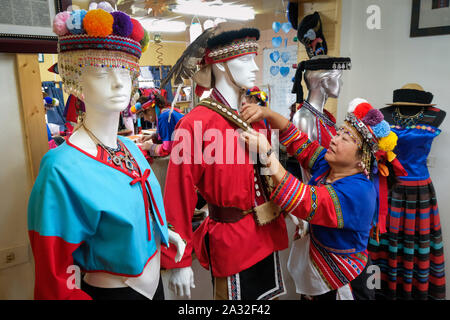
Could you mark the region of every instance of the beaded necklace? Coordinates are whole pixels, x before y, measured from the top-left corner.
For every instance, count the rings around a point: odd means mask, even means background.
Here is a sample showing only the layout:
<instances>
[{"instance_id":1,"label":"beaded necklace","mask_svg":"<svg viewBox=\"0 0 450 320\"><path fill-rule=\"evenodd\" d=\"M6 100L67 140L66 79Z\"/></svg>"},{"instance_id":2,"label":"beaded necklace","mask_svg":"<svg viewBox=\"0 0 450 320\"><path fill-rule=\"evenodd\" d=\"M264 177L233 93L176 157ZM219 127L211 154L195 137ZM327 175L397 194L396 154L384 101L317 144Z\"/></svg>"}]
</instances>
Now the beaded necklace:
<instances>
[{"instance_id":1,"label":"beaded necklace","mask_svg":"<svg viewBox=\"0 0 450 320\"><path fill-rule=\"evenodd\" d=\"M401 113L399 107L396 107L393 113L392 114L392 118L395 124L402 127L406 127L410 126L415 125L421 120L422 120L424 116L424 112L425 108L423 106L421 109L418 113L415 114L410 116L406 116L402 114Z\"/></svg>"},{"instance_id":2,"label":"beaded necklace","mask_svg":"<svg viewBox=\"0 0 450 320\"><path fill-rule=\"evenodd\" d=\"M111 148L105 145L86 127L83 122L81 126L85 129L85 130L91 139L95 142L97 146L99 146L105 150L109 155L112 161L116 166L121 167L122 163L124 163L125 167L131 171L134 170L133 162L133 158L126 148L123 149L125 156L121 155L117 155L118 151L123 151L119 140L117 140L118 148Z\"/></svg>"}]
</instances>

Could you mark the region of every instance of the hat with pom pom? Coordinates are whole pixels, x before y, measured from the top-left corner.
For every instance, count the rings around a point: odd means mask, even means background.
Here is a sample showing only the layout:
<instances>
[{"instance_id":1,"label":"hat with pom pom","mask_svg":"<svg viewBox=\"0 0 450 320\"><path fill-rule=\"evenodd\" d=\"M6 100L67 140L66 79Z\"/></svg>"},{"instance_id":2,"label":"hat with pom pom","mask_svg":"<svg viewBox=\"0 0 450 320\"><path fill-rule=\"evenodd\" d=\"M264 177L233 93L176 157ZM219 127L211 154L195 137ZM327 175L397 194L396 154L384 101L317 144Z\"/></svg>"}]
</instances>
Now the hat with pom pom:
<instances>
[{"instance_id":1,"label":"hat with pom pom","mask_svg":"<svg viewBox=\"0 0 450 320\"><path fill-rule=\"evenodd\" d=\"M359 98L354 98L349 104L348 111L344 121L343 128L356 140L358 145L363 151L363 164L368 175L373 159L378 159L380 152L386 154L386 158L391 162L396 157L393 151L397 143L397 136L392 130L391 132L389 123L385 121L382 113L377 109L373 108L367 100ZM365 151L370 152L370 154L364 154Z\"/></svg>"},{"instance_id":2,"label":"hat with pom pom","mask_svg":"<svg viewBox=\"0 0 450 320\"><path fill-rule=\"evenodd\" d=\"M386 149L384 146L388 145L392 145L392 143L380 143L386 139L393 139L395 133L391 132L389 124L385 121L382 113L377 109L373 108L368 101L360 98L355 98L350 102L347 114L345 118L345 123L354 127L357 131L361 138L361 142L365 142L369 144L370 150L375 154L380 149L387 152L393 150L393 148Z\"/></svg>"},{"instance_id":3,"label":"hat with pom pom","mask_svg":"<svg viewBox=\"0 0 450 320\"><path fill-rule=\"evenodd\" d=\"M77 10L60 12L54 17L53 30L58 36L58 69L64 84L63 88L68 93L82 99L82 91L80 79L83 68L88 66L102 68L120 68L129 70L133 81L132 99L131 104L135 103L135 94L138 89L138 79L140 71L139 60L146 47L144 41L147 33L138 20L133 19L124 12L115 11L108 2L104 1L99 3L91 3L88 10Z\"/></svg>"}]
</instances>

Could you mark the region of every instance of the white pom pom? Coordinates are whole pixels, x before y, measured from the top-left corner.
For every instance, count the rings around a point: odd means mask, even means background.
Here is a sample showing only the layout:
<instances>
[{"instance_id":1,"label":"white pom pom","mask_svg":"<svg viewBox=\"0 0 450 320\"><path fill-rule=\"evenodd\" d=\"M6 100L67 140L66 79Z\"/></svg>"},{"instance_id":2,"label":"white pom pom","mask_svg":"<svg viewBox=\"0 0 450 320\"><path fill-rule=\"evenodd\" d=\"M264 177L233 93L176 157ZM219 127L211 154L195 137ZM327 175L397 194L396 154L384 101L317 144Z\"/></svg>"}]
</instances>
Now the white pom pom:
<instances>
[{"instance_id":1,"label":"white pom pom","mask_svg":"<svg viewBox=\"0 0 450 320\"><path fill-rule=\"evenodd\" d=\"M91 11L89 10L93 10L97 9L97 3L95 2L93 2L89 4L89 9L87 10Z\"/></svg>"},{"instance_id":2,"label":"white pom pom","mask_svg":"<svg viewBox=\"0 0 450 320\"><path fill-rule=\"evenodd\" d=\"M110 13L114 11L114 9L110 3L106 1L103 1L98 4L98 8Z\"/></svg>"},{"instance_id":3,"label":"white pom pom","mask_svg":"<svg viewBox=\"0 0 450 320\"><path fill-rule=\"evenodd\" d=\"M347 112L353 112L358 105L362 103L368 103L368 101L364 99L360 98L354 98L353 100L349 102L348 108Z\"/></svg>"}]
</instances>

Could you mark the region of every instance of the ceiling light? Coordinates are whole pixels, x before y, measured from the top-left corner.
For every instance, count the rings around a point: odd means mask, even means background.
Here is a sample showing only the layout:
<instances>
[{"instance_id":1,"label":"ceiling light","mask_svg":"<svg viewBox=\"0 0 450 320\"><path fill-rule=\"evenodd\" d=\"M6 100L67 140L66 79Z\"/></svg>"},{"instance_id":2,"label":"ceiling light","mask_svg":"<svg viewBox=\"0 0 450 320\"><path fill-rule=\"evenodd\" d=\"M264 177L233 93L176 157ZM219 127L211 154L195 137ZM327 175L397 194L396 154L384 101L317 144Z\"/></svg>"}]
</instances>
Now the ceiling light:
<instances>
[{"instance_id":1,"label":"ceiling light","mask_svg":"<svg viewBox=\"0 0 450 320\"><path fill-rule=\"evenodd\" d=\"M200 16L215 18L220 18L230 20L253 20L255 16L255 13L253 8L249 6L235 4L229 3L223 3L222 1L204 2L197 0L178 0L176 5L171 9L172 11L180 14Z\"/></svg>"}]
</instances>

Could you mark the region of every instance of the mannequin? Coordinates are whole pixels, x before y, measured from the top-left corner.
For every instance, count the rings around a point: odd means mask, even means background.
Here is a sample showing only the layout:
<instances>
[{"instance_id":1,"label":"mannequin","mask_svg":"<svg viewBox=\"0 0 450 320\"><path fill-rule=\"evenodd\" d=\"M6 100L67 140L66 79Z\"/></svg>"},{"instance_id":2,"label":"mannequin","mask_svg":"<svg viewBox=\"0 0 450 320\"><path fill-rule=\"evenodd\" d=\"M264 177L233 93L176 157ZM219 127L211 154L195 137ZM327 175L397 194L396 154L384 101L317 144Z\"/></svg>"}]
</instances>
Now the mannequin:
<instances>
[{"instance_id":1,"label":"mannequin","mask_svg":"<svg viewBox=\"0 0 450 320\"><path fill-rule=\"evenodd\" d=\"M238 110L243 97L241 88L250 88L254 86L256 77L255 74L259 69L256 64L254 54L250 54L233 59L223 63L217 63L212 66L212 71L215 82L215 87L217 90L225 99L233 110ZM193 272L191 267L184 268L180 268L172 269L169 281L170 288L174 288L179 297L185 295L190 297L190 288L195 288ZM229 74L231 74L233 78L229 78ZM226 70L228 67L229 73Z\"/></svg>"},{"instance_id":2,"label":"mannequin","mask_svg":"<svg viewBox=\"0 0 450 320\"><path fill-rule=\"evenodd\" d=\"M131 90L131 78L128 70L118 69L100 69L92 67L86 67L81 76L81 83L86 111L84 120L80 128L73 133L69 140L73 144L91 155L96 156L98 151L97 145L89 135L86 128L105 145L113 149L117 149L117 130L120 113L128 104L130 100ZM126 280L124 281L123 277L111 275L107 273L97 272L95 273L87 273L84 279L88 284L105 288L127 287ZM177 247L177 254L176 261L179 261L184 252L185 245L179 235L171 230L169 230L169 241ZM154 278L159 271L159 262L156 269L154 264L148 263L144 272L151 272Z\"/></svg>"},{"instance_id":3,"label":"mannequin","mask_svg":"<svg viewBox=\"0 0 450 320\"><path fill-rule=\"evenodd\" d=\"M424 90L419 84L411 83L393 91L393 102L380 110L398 137L398 142L395 151L398 160L407 172L407 176L398 178L395 184L386 196L387 200L387 232L381 235L379 241L371 238L369 242L369 251L374 264L378 265L382 271L381 280L381 288L376 292L385 299L415 299L426 300L445 299L445 283L444 252L438 204L434 187L427 166L427 160L434 140L442 132L439 128L446 116L446 112L432 105L433 94ZM420 250L410 250L419 246Z\"/></svg>"},{"instance_id":4,"label":"mannequin","mask_svg":"<svg viewBox=\"0 0 450 320\"><path fill-rule=\"evenodd\" d=\"M137 20L133 23L130 17L123 12L94 9L88 12L81 10L59 13L54 20L54 30L58 37L58 65L66 92L84 101L86 111L71 137L63 144L47 153L42 160L40 170L29 199L28 214L29 236L35 260L35 299L164 299L160 275L160 245L175 244L177 253L173 259L179 260L184 252L185 245L179 235L168 229L160 185L141 151L131 140L117 135L120 114L130 103L134 103L139 74L138 63L143 50L141 41L145 31ZM79 273L73 277L67 270L77 265L86 275L82 280ZM127 32L123 34L123 29L113 27L115 20L127 25ZM75 24L65 24L67 17L74 17ZM77 34L77 44L73 47L73 34Z\"/></svg>"},{"instance_id":5,"label":"mannequin","mask_svg":"<svg viewBox=\"0 0 450 320\"><path fill-rule=\"evenodd\" d=\"M342 70L307 70L304 75L306 84L308 91L308 96L306 100L309 104L311 106L321 114L324 114L324 106L328 98L329 97L338 98L342 84ZM294 115L293 120L293 124L301 131L307 134L312 141L318 140L317 123L317 117L311 111L306 108L300 108ZM302 169L302 173L303 181L309 181L310 177L309 173Z\"/></svg>"},{"instance_id":6,"label":"mannequin","mask_svg":"<svg viewBox=\"0 0 450 320\"><path fill-rule=\"evenodd\" d=\"M246 159L244 165L234 162L191 164L185 163L178 165L171 161L167 172L166 189L172 191L170 197L166 194L167 199L166 212L175 229L187 242L186 253L179 264L175 264L171 261L174 253L170 250L163 250L162 264L170 273L169 286L180 296L190 296L190 289L194 287L193 273L191 267L191 253L193 248L201 265L212 271L214 291L214 299L271 299L285 293L283 279L274 280L274 275L280 275L278 251L286 248L288 244L285 222L281 215L265 225L259 227L252 214L244 214L257 208L266 201L261 179L249 158L249 153L244 151ZM217 42L206 50L206 56L218 58L203 66L200 72L210 72L210 83L200 83L204 88L213 88L211 96L206 100L219 103L228 110L230 115L234 112L237 116L244 97L245 90L254 86L258 68L255 62L254 37L259 38L259 32L255 29L244 29L240 31L229 31L217 36ZM242 152L243 144L238 144L238 135L230 136L229 132L234 132L237 128L222 115L201 103L185 116L178 129L190 132L195 140L201 139L204 133L213 130L223 136L223 154L220 149L216 152L228 157L231 152ZM209 205L209 215L192 235L191 220L196 202L196 186ZM233 52L224 58L218 57L213 52L222 52L223 48L233 48L233 41L239 41L246 52L239 55ZM255 130L267 129L263 121L252 124ZM256 273L262 277L260 283L269 284L264 288L253 280ZM204 141L201 152L211 148L211 143ZM180 147L179 140L175 137L173 151ZM235 291L228 291L229 286L236 282ZM201 124L201 132L196 132L194 126L199 129Z\"/></svg>"}]
</instances>

